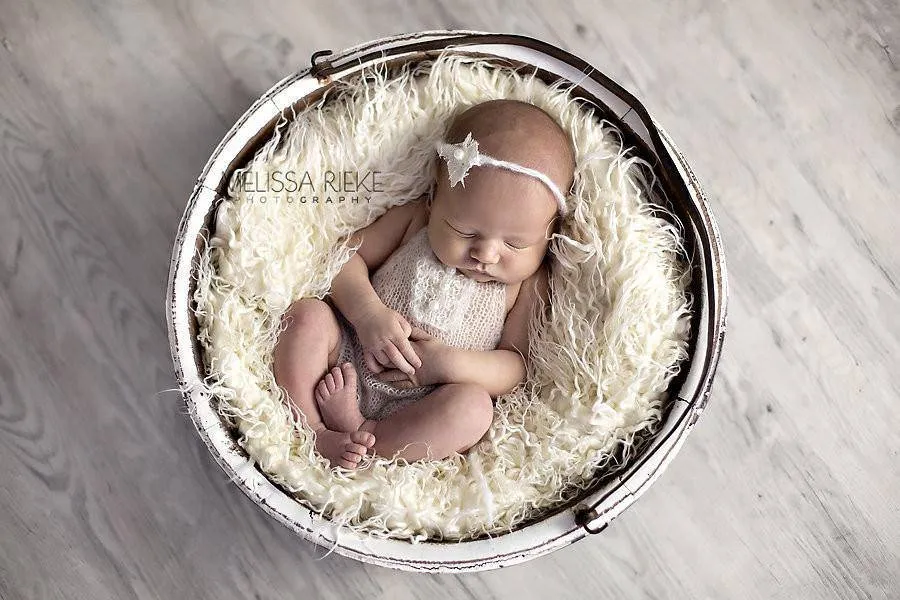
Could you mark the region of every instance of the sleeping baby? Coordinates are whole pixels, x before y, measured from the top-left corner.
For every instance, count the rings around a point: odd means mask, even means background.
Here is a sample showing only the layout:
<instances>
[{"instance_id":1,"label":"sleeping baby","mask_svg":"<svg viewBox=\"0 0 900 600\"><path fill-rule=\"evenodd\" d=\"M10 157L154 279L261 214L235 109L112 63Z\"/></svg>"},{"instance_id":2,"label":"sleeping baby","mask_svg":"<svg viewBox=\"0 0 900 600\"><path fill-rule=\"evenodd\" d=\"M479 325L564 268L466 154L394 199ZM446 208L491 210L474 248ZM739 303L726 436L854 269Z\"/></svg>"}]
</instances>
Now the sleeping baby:
<instances>
[{"instance_id":1,"label":"sleeping baby","mask_svg":"<svg viewBox=\"0 0 900 600\"><path fill-rule=\"evenodd\" d=\"M274 357L275 380L286 392L296 417L303 415L316 436L316 450L334 466L354 469L366 453L409 460L441 459L474 446L491 427L494 398L515 389L525 378L529 343L528 325L533 312L549 302L547 250L552 233L558 231L559 217L567 213L565 194L572 184L575 165L571 140L551 116L529 103L497 99L471 107L453 120L443 141L435 145L439 156L436 181L427 197L392 208L350 238L358 249L337 275L324 302L311 297L294 302L286 313Z\"/></svg>"}]
</instances>

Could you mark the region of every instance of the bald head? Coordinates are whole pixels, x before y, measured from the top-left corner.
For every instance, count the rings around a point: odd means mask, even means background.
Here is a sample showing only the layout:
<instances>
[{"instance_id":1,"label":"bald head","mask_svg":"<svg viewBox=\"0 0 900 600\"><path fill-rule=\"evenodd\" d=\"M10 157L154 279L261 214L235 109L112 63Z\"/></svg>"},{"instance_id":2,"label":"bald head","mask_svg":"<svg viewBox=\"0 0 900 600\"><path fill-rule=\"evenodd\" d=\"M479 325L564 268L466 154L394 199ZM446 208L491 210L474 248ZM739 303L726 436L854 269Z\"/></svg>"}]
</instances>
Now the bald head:
<instances>
[{"instance_id":1,"label":"bald head","mask_svg":"<svg viewBox=\"0 0 900 600\"><path fill-rule=\"evenodd\" d=\"M474 106L461 113L451 124L445 138L450 144L462 142L469 132L479 145L479 151L495 158L511 162L543 172L557 185L564 195L570 189L574 177L575 157L570 138L551 116L536 106L520 101L502 99L485 102ZM443 163L441 169L442 176L446 174Z\"/></svg>"}]
</instances>

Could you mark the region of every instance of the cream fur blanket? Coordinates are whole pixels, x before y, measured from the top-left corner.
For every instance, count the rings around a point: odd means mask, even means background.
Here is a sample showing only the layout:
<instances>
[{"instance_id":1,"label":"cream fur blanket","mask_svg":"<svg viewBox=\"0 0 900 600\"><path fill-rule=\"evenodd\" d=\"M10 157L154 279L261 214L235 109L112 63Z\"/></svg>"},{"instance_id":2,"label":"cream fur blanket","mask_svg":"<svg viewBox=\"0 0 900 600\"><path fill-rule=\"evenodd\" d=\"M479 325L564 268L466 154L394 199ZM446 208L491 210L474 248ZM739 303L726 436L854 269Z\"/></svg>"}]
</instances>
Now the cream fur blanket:
<instances>
[{"instance_id":1,"label":"cream fur blanket","mask_svg":"<svg viewBox=\"0 0 900 600\"><path fill-rule=\"evenodd\" d=\"M608 466L617 449L627 457L634 440L659 425L667 385L686 356L688 301L678 231L647 198L637 159L621 147L617 130L565 94L565 90L476 58L447 55L390 73L378 69L332 90L323 101L280 123L274 137L234 179L234 192L219 206L214 234L201 261L195 301L209 377L206 390L220 399L220 412L240 433L239 443L271 479L294 493L298 501L355 530L378 536L410 539L469 539L481 534L506 531L586 488L595 472ZM313 435L304 425L293 423L271 369L281 315L296 298L326 296L333 278L353 252L345 244L347 234L372 222L390 207L420 197L429 187L434 145L453 115L476 103L496 98L510 98L531 102L552 114L571 135L578 155L574 209L553 241L552 308L548 319L532 319L532 347L527 381L499 400L490 432L467 454L432 462L398 463L368 456L356 471L332 471L314 449ZM378 193L362 192L358 204L321 189L327 171L380 172ZM276 180L275 172L292 172L318 188L319 202L312 202L311 188L305 187L306 200L268 197L264 203L252 182Z\"/></svg>"}]
</instances>

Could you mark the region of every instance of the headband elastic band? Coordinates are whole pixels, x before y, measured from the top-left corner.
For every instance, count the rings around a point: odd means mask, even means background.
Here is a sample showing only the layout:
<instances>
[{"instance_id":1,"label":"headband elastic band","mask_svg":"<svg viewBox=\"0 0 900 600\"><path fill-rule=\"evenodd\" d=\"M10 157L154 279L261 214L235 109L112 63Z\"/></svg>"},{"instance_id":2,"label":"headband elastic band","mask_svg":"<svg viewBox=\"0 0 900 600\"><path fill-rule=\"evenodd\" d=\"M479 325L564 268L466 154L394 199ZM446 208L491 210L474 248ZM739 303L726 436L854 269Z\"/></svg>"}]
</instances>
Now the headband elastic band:
<instances>
[{"instance_id":1,"label":"headband elastic band","mask_svg":"<svg viewBox=\"0 0 900 600\"><path fill-rule=\"evenodd\" d=\"M518 164L493 158L478 151L478 142L473 139L470 132L462 143L452 144L439 141L434 145L438 153L447 163L451 187L455 187L456 183L462 183L464 188L464 179L472 166L482 166L487 165L505 169L531 176L543 182L553 194L558 204L559 212L563 215L567 213L565 197L553 181L544 173Z\"/></svg>"}]
</instances>

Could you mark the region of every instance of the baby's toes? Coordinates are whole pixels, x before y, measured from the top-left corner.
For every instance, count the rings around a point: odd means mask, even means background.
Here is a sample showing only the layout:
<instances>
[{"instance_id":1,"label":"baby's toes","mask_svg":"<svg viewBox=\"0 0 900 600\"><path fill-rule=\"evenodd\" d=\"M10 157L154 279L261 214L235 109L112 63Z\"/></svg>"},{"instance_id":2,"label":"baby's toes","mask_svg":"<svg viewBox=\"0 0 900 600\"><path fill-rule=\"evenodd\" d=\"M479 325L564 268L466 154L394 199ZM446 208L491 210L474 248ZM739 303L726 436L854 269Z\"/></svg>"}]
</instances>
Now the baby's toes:
<instances>
[{"instance_id":1,"label":"baby's toes","mask_svg":"<svg viewBox=\"0 0 900 600\"><path fill-rule=\"evenodd\" d=\"M350 438L352 442L363 445L369 448L373 446L376 440L376 439L373 433L362 431L356 431L352 432Z\"/></svg>"},{"instance_id":2,"label":"baby's toes","mask_svg":"<svg viewBox=\"0 0 900 600\"><path fill-rule=\"evenodd\" d=\"M342 455L342 460L350 463L354 466L350 467L351 468L356 467L362 457L361 455L354 452L346 451Z\"/></svg>"},{"instance_id":3,"label":"baby's toes","mask_svg":"<svg viewBox=\"0 0 900 600\"><path fill-rule=\"evenodd\" d=\"M355 453L359 455L365 455L368 449L366 446L359 444L350 442L345 445L345 451Z\"/></svg>"},{"instance_id":4,"label":"baby's toes","mask_svg":"<svg viewBox=\"0 0 900 600\"><path fill-rule=\"evenodd\" d=\"M346 386L351 387L356 387L357 381L357 373L355 368L351 363L347 362L340 366L342 367L337 370L343 374L341 376Z\"/></svg>"},{"instance_id":5,"label":"baby's toes","mask_svg":"<svg viewBox=\"0 0 900 600\"><path fill-rule=\"evenodd\" d=\"M333 367L331 371L329 376L333 378L333 381L335 389L341 389L344 385L344 380L341 368L337 367Z\"/></svg>"},{"instance_id":6,"label":"baby's toes","mask_svg":"<svg viewBox=\"0 0 900 600\"><path fill-rule=\"evenodd\" d=\"M358 462L349 460L342 458L336 461L336 465L341 467L345 469L356 469L358 466Z\"/></svg>"}]
</instances>

